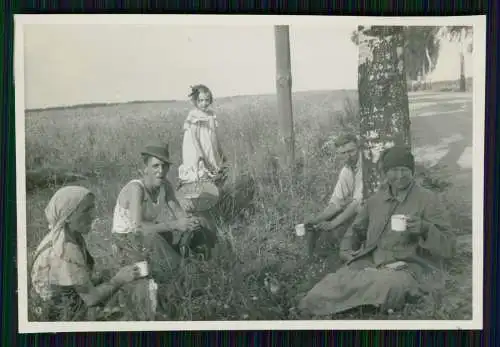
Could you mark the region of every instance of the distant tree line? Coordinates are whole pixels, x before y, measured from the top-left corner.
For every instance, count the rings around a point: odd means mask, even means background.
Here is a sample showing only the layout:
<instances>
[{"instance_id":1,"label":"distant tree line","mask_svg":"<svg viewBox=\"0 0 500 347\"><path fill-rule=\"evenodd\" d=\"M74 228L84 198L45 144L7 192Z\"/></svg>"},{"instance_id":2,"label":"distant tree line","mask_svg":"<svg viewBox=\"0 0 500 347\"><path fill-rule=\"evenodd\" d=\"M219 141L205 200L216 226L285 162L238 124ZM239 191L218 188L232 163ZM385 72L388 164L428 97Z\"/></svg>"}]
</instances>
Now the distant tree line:
<instances>
[{"instance_id":1,"label":"distant tree line","mask_svg":"<svg viewBox=\"0 0 500 347\"><path fill-rule=\"evenodd\" d=\"M459 43L460 69L458 74L460 82L460 91L466 91L465 62L465 55L472 53L473 47L472 43L467 43L473 34L473 28L469 26L448 26L444 27L436 26L408 26L404 28L403 36L404 38L404 62L407 81L421 81L425 84L428 75L435 69L440 51L440 39L443 38ZM351 36L351 41L357 45L359 44L359 31L354 31Z\"/></svg>"}]
</instances>

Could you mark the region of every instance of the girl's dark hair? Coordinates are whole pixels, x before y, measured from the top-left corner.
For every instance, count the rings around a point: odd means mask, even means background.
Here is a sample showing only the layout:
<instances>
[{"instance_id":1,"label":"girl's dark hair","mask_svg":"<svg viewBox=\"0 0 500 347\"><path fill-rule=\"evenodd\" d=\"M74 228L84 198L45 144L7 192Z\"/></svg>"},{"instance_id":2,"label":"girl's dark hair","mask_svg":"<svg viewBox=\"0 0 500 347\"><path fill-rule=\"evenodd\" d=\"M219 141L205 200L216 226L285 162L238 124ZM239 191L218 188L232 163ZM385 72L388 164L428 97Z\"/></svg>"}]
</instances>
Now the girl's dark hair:
<instances>
[{"instance_id":1,"label":"girl's dark hair","mask_svg":"<svg viewBox=\"0 0 500 347\"><path fill-rule=\"evenodd\" d=\"M209 95L210 101L210 105L213 101L213 95L210 89L206 86L202 84L197 84L199 85L190 86L191 90L190 94L187 96L190 97L192 102L196 105L199 95L201 92L206 93Z\"/></svg>"}]
</instances>

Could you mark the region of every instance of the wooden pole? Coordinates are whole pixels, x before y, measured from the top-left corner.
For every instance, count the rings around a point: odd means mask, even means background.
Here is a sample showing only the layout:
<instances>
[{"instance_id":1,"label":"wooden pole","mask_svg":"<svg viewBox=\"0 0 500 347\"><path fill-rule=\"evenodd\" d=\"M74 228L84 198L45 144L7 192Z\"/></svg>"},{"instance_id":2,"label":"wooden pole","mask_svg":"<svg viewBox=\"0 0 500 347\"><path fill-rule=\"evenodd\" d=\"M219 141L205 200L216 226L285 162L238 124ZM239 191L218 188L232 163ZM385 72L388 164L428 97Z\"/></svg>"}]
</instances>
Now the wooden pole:
<instances>
[{"instance_id":1,"label":"wooden pole","mask_svg":"<svg viewBox=\"0 0 500 347\"><path fill-rule=\"evenodd\" d=\"M276 75L276 82L279 124L280 128L279 130L280 142L283 148L283 153L281 157L282 163L287 167L291 167L295 160L294 141L293 116L292 107L292 92L291 94L292 83L290 49L289 34L289 26L279 25L275 27Z\"/></svg>"}]
</instances>

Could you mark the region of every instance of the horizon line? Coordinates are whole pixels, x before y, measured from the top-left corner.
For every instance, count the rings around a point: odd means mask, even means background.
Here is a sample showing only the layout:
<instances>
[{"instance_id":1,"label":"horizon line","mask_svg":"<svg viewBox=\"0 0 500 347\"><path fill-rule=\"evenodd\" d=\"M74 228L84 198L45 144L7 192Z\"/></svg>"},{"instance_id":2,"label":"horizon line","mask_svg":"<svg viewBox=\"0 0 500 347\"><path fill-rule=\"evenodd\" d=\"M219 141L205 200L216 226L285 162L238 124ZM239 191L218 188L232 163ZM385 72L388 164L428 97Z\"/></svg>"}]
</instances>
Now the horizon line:
<instances>
[{"instance_id":1,"label":"horizon line","mask_svg":"<svg viewBox=\"0 0 500 347\"><path fill-rule=\"evenodd\" d=\"M95 102L76 104L67 105L53 106L30 108L25 108L25 112L33 112L66 109L83 108L105 106L112 106L128 104L151 103L163 103L186 102L190 101L187 99L152 99L150 100L134 100L115 102ZM347 91L351 92L353 91L357 91L357 89L349 88L344 88L342 89L316 89L297 91L291 93L293 94L315 92L330 92ZM238 94L234 95L222 96L216 99L221 100L232 98L244 97L257 96L269 96L276 95L276 93L261 93L259 94Z\"/></svg>"},{"instance_id":2,"label":"horizon line","mask_svg":"<svg viewBox=\"0 0 500 347\"><path fill-rule=\"evenodd\" d=\"M81 108L114 106L130 104L151 103L164 103L185 102L189 102L189 100L179 99L154 99L150 100L134 100L115 102L93 102L76 104L53 106L30 108L25 108L25 112L35 112L56 110ZM352 92L357 91L357 88L343 88L339 89L319 89L301 90L292 92L292 95L300 93L317 92L336 92L343 91ZM275 91L274 93L248 94L238 94L219 97L218 100L222 100L232 98L256 96L267 96L276 95ZM432 81L431 84L456 83L459 79L452 80ZM466 81L473 80L472 76L466 77Z\"/></svg>"}]
</instances>

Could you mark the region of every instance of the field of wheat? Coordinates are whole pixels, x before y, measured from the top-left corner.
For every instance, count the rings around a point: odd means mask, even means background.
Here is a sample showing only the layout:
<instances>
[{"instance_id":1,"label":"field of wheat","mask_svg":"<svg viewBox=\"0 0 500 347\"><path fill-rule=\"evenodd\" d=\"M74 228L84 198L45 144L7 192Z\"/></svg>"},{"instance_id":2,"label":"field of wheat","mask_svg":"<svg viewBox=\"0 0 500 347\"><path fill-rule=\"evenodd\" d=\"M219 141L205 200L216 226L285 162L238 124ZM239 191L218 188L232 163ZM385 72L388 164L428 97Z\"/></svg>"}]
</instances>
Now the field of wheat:
<instances>
[{"instance_id":1,"label":"field of wheat","mask_svg":"<svg viewBox=\"0 0 500 347\"><path fill-rule=\"evenodd\" d=\"M307 264L305 242L293 234L293 225L324 208L335 185L338 168L334 153L327 144L330 136L356 121L356 93L348 91L295 93L293 98L297 167L293 180L287 172L281 172L275 164L279 146L275 95L222 98L213 105L219 120L222 145L236 171L252 175L257 183L257 191L251 213L244 212L233 224L224 226L226 233L232 237L234 252L219 246L214 259L200 265L198 276L186 274L178 293L171 301L166 319L177 320L305 319L295 309L298 298L327 273L339 266L339 261L334 254L315 264ZM130 178L136 178L140 163L140 151L144 145L153 142L169 143L174 163L181 164L182 124L191 106L188 101L121 104L108 106L30 111L26 112L26 170L76 172L88 178L77 183L90 188L97 196L97 230L89 236L88 243L99 267L114 269L110 251L110 231L112 212L119 190ZM438 293L389 316L384 313L350 312L350 318L365 319L471 319L472 309L470 283L461 284L468 275L460 267L471 262L468 257L456 262L456 272L451 271L446 293ZM48 230L43 211L50 197L60 187L49 182L47 186L29 190L27 194L27 241L28 257ZM270 292L264 284L270 276L281 286L277 293ZM169 180L176 182L177 168L175 164L169 173Z\"/></svg>"}]
</instances>

